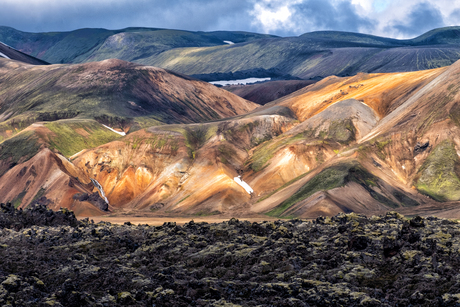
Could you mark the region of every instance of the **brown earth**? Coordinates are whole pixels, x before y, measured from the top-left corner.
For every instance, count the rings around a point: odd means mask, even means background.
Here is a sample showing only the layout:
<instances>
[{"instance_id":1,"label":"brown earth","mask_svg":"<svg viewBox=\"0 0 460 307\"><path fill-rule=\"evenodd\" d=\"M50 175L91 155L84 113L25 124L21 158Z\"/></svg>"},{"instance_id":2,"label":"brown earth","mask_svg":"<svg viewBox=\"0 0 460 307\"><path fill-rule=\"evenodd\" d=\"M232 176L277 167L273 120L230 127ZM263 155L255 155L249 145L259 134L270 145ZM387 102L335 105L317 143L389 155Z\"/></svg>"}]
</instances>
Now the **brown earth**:
<instances>
[{"instance_id":1,"label":"brown earth","mask_svg":"<svg viewBox=\"0 0 460 307\"><path fill-rule=\"evenodd\" d=\"M457 75L460 70L460 62L450 67L418 72L383 74L362 74L346 78L330 77L245 114L209 123L163 125L139 130L115 141L77 153L70 162L51 164L63 178L72 179L87 192L95 192L94 187L87 186L89 178L94 178L101 184L110 203L109 209L121 215L134 213L183 218L188 216L212 219L224 217L268 214L277 217L298 217L307 218L353 211L371 215L391 210L401 211L408 215L421 214L458 214L456 187L460 149L458 105L459 101ZM47 188L44 196L67 207L72 205L77 191L63 186L66 179L61 179L59 187ZM24 168L29 169L39 159L38 155L32 159L16 166L0 179L9 183ZM34 181L22 180L16 189L12 188L7 200L12 200L29 185L36 187ZM249 194L232 179L239 175L255 191ZM24 195L21 206L26 206L37 192ZM453 178L450 183L438 180L436 176ZM83 209L78 214L82 216L95 214ZM50 171L42 179L54 178ZM237 113L244 113L243 107Z\"/></svg>"}]
</instances>

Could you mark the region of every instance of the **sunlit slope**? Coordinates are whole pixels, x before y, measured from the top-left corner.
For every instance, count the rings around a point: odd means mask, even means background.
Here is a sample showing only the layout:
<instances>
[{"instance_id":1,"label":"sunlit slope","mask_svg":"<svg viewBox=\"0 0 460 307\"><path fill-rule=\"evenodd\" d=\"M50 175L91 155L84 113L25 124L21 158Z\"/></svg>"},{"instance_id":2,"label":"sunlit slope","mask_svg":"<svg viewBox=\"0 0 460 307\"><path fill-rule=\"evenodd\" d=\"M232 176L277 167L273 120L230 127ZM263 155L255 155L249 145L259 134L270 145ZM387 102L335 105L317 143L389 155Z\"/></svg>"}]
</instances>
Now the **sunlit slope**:
<instances>
[{"instance_id":1,"label":"sunlit slope","mask_svg":"<svg viewBox=\"0 0 460 307\"><path fill-rule=\"evenodd\" d=\"M244 162L249 156L248 151L263 140L280 134L292 127L294 119L277 115L266 115L245 119L229 120L216 123L189 125L162 126L136 132L116 142L112 142L80 154L73 164L98 180L104 188L112 205L120 209L139 210L150 212L178 214L194 214L203 215L229 213L235 211L241 214L247 211L251 198L249 194L232 179L243 174Z\"/></svg>"},{"instance_id":2,"label":"sunlit slope","mask_svg":"<svg viewBox=\"0 0 460 307\"><path fill-rule=\"evenodd\" d=\"M80 169L75 167L70 161L70 156L83 150L103 144L118 139L120 135L111 131L93 120L60 120L62 121L36 123L28 127L14 136L0 143L0 193L5 201L10 201L16 206L23 208L33 203L38 202L56 210L62 207L72 208L77 214L96 215L103 214L107 206L91 182L89 177Z\"/></svg>"},{"instance_id":3,"label":"sunlit slope","mask_svg":"<svg viewBox=\"0 0 460 307\"><path fill-rule=\"evenodd\" d=\"M426 78L420 86L415 75L408 79L406 83L396 82L398 78L386 79L384 74L380 76L382 84L374 84L373 89L386 88L401 91L397 96L405 98L392 100L383 110L380 121L373 124L367 134L359 134L356 123L351 124L342 131L355 135L355 139L348 143L342 142L330 137L331 125L322 133L326 118L332 119L327 113L330 107L321 112L317 108L316 99L307 100L308 94L306 92L303 102L296 102L293 97L282 102L296 107L296 114L307 117L316 114L285 134L293 134L299 138L300 131L307 131L310 122L318 116L323 117L324 121L310 138L321 140L319 149L308 153L324 161L312 170L305 168L305 173L277 189L266 199L254 206L252 210L278 216L305 216L352 211L358 211L370 213L395 208L409 214L439 212L450 210L460 199L458 192L460 182L458 168L459 158L458 121L456 113L459 101L457 76L460 63L456 63L448 68L424 73ZM281 146L272 155L272 159L267 160L261 170L252 175L256 182L268 174L293 173L290 169L292 162L280 166L279 161L288 156L282 154L288 148ZM277 137L290 140L288 155L292 155L307 142L282 136ZM353 159L358 168L343 166L343 159ZM378 112L377 103L384 100L379 99L367 104ZM366 103L367 90L355 96ZM290 156L290 161L297 161L306 155ZM315 95L310 92L310 97L321 94L323 89L317 91L310 89ZM330 79L324 89L338 84ZM401 96L403 88L409 91L406 95ZM307 102L313 100L313 109ZM334 145L336 155L331 154ZM362 90L368 83L363 82ZM366 119L367 125L372 122ZM412 83L413 87L405 87ZM284 180L279 180L278 186ZM366 114L361 111L361 116ZM275 164L277 169L273 170Z\"/></svg>"},{"instance_id":4,"label":"sunlit slope","mask_svg":"<svg viewBox=\"0 0 460 307\"><path fill-rule=\"evenodd\" d=\"M383 74L361 74L351 77L330 77L263 106L235 116L204 123L180 123L149 127L121 136L113 132L113 139L103 140L102 130L112 132L96 122L79 123L74 120L55 121L33 126L5 141L23 148L23 155L15 157L9 146L2 147L9 162L0 181L9 192L8 198L26 207L28 199L34 199L39 191L56 206L60 203L81 208L81 212L100 210L101 203L89 197L97 192L88 180L95 179L101 184L110 204L107 209L120 214L136 212L164 216L193 216L220 215L229 216L266 215L285 218L298 217L306 218L352 211L368 214L378 214L392 209L411 215L447 211L454 212L460 198L460 174L459 169L460 135L458 114L460 99L458 78L460 62L449 67L417 72ZM60 178L59 185L41 186L27 179L29 170L46 151L63 161L55 172L52 167L43 179L53 183L53 178ZM239 175L255 192L251 195L233 179ZM24 180L17 183L17 189L10 183L17 179L25 166ZM78 145L65 140L70 138L78 140Z\"/></svg>"},{"instance_id":5,"label":"sunlit slope","mask_svg":"<svg viewBox=\"0 0 460 307\"><path fill-rule=\"evenodd\" d=\"M419 89L442 73L446 68L405 73L375 74L359 74L353 77L344 78L332 77L327 78L311 86L305 88L275 103L286 106L293 110L298 118L302 121L320 112L332 104L347 99L355 99L361 101L370 107L382 118L390 112L395 107Z\"/></svg>"}]
</instances>

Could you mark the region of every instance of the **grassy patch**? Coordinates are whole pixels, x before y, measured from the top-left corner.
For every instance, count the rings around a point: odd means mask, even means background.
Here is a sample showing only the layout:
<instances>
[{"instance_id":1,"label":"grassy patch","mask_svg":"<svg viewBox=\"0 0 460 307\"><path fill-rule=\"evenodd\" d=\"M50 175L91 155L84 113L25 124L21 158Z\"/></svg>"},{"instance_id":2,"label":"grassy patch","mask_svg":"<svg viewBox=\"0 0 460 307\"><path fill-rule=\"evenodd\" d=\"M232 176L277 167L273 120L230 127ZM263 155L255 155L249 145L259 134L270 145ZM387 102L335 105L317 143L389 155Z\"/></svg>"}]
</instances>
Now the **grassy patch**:
<instances>
[{"instance_id":1,"label":"grassy patch","mask_svg":"<svg viewBox=\"0 0 460 307\"><path fill-rule=\"evenodd\" d=\"M342 121L336 121L331 123L327 132L324 138L330 140L336 141L343 144L347 144L355 140L355 128L351 120L347 119Z\"/></svg>"},{"instance_id":2,"label":"grassy patch","mask_svg":"<svg viewBox=\"0 0 460 307\"><path fill-rule=\"evenodd\" d=\"M32 201L32 203L37 200L39 199L45 194L46 190L44 188L40 188L36 195L34 197Z\"/></svg>"},{"instance_id":3,"label":"grassy patch","mask_svg":"<svg viewBox=\"0 0 460 307\"><path fill-rule=\"evenodd\" d=\"M383 150L387 145L391 143L391 139L387 139L387 140L376 141L375 144L377 148L381 151L383 151Z\"/></svg>"},{"instance_id":4,"label":"grassy patch","mask_svg":"<svg viewBox=\"0 0 460 307\"><path fill-rule=\"evenodd\" d=\"M0 160L9 160L12 167L13 166L21 162L25 162L34 156L39 151L40 147L38 140L38 138L33 131L28 131L17 134L13 137L6 140L0 144Z\"/></svg>"},{"instance_id":5,"label":"grassy patch","mask_svg":"<svg viewBox=\"0 0 460 307\"><path fill-rule=\"evenodd\" d=\"M403 207L410 207L419 206L420 204L416 201L402 193L398 191L394 191L393 194L394 197L400 202Z\"/></svg>"},{"instance_id":6,"label":"grassy patch","mask_svg":"<svg viewBox=\"0 0 460 307\"><path fill-rule=\"evenodd\" d=\"M130 127L130 132L141 129L150 127L157 126L164 124L161 120L161 118L160 117L150 116L146 116L144 117L137 117L133 119L134 123L134 125Z\"/></svg>"},{"instance_id":7,"label":"grassy patch","mask_svg":"<svg viewBox=\"0 0 460 307\"><path fill-rule=\"evenodd\" d=\"M179 133L183 135L185 139L185 144L188 150L189 157L192 159L195 159L196 152L213 136L217 133L217 125L209 124L205 124L203 125L194 125L190 126L182 125L170 125L162 127L162 130L175 132Z\"/></svg>"},{"instance_id":8,"label":"grassy patch","mask_svg":"<svg viewBox=\"0 0 460 307\"><path fill-rule=\"evenodd\" d=\"M301 133L290 138L282 137L275 138L267 142L263 143L255 150L253 155L250 161L250 167L256 172L260 171L265 167L267 163L274 155L281 148L300 140L305 136Z\"/></svg>"},{"instance_id":9,"label":"grassy patch","mask_svg":"<svg viewBox=\"0 0 460 307\"><path fill-rule=\"evenodd\" d=\"M293 195L269 212L266 215L277 217L285 217L293 215L291 214L284 214L287 210L300 201L304 200L317 192L330 190L339 187L341 187L352 181L359 184L376 200L390 207L394 208L399 207L399 205L379 193L376 192L371 188L377 186L378 178L364 169L356 162L352 162L348 163L343 163L332 166L324 170L314 177L303 186Z\"/></svg>"},{"instance_id":10,"label":"grassy patch","mask_svg":"<svg viewBox=\"0 0 460 307\"><path fill-rule=\"evenodd\" d=\"M345 164L340 164L326 169L314 177L298 190L296 193L269 212L268 211L268 215L276 217L282 216L284 212L296 203L305 199L319 191L329 190L338 187L342 186L346 183L345 178L348 174L350 166Z\"/></svg>"},{"instance_id":11,"label":"grassy patch","mask_svg":"<svg viewBox=\"0 0 460 307\"><path fill-rule=\"evenodd\" d=\"M66 156L70 156L84 149L93 148L120 138L121 136L113 132L94 121L82 121L80 122L76 121L67 123L63 122L52 122L44 124L46 127L56 134L56 136L50 137L50 147L56 149ZM86 132L86 136L82 135L82 133L78 133L77 130Z\"/></svg>"},{"instance_id":12,"label":"grassy patch","mask_svg":"<svg viewBox=\"0 0 460 307\"><path fill-rule=\"evenodd\" d=\"M175 204L177 205L184 201L192 195L193 194L191 194L187 195L187 196L183 198L177 203Z\"/></svg>"},{"instance_id":13,"label":"grassy patch","mask_svg":"<svg viewBox=\"0 0 460 307\"><path fill-rule=\"evenodd\" d=\"M226 163L234 156L236 155L236 152L230 145L226 144L220 144L218 148L220 159L221 162L225 164Z\"/></svg>"},{"instance_id":14,"label":"grassy patch","mask_svg":"<svg viewBox=\"0 0 460 307\"><path fill-rule=\"evenodd\" d=\"M195 216L198 216L203 217L217 215L221 214L221 212L217 211L212 211L212 212L208 210L202 210L195 214Z\"/></svg>"},{"instance_id":15,"label":"grassy patch","mask_svg":"<svg viewBox=\"0 0 460 307\"><path fill-rule=\"evenodd\" d=\"M21 204L23 199L27 192L25 189L24 191L23 191L17 195L17 197L10 202L15 206L13 207L18 208Z\"/></svg>"},{"instance_id":16,"label":"grassy patch","mask_svg":"<svg viewBox=\"0 0 460 307\"><path fill-rule=\"evenodd\" d=\"M141 145L143 143L149 144L154 152L167 146L171 147L171 154L175 156L179 148L179 142L177 138L173 135L169 134L152 134L152 136L147 139L134 138L127 141L131 143L131 147L134 149Z\"/></svg>"},{"instance_id":17,"label":"grassy patch","mask_svg":"<svg viewBox=\"0 0 460 307\"><path fill-rule=\"evenodd\" d=\"M204 125L198 125L200 126L192 127L186 127L185 126L183 135L184 135L186 141L186 145L188 149L190 158L194 159L196 154L197 150L204 145L204 144L208 139L208 128Z\"/></svg>"},{"instance_id":18,"label":"grassy patch","mask_svg":"<svg viewBox=\"0 0 460 307\"><path fill-rule=\"evenodd\" d=\"M419 178L416 182L416 186L418 191L431 197L438 201L460 200L460 191L459 166L460 162L458 158L454 144L446 139L434 149L420 169L418 173Z\"/></svg>"}]
</instances>

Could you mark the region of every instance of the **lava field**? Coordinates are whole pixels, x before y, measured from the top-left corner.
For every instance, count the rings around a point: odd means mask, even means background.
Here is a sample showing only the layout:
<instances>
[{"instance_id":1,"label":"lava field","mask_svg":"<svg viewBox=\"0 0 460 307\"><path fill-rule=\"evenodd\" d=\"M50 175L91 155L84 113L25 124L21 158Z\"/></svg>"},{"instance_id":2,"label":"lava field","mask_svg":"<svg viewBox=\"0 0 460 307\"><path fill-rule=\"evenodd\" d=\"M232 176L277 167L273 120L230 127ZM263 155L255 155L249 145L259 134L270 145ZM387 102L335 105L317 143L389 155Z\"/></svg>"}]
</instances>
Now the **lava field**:
<instances>
[{"instance_id":1,"label":"lava field","mask_svg":"<svg viewBox=\"0 0 460 307\"><path fill-rule=\"evenodd\" d=\"M41 205L18 211L10 204L1 204L0 217L0 305L7 306L263 306L460 306L460 225L455 221L432 217L408 219L398 213L390 212L383 216L368 217L352 213L309 221L296 219L272 222L253 223L235 219L216 224L190 222L182 226L170 222L161 226L135 225L116 225L104 222L96 223L86 220L78 221L72 212L66 209L54 212Z\"/></svg>"}]
</instances>

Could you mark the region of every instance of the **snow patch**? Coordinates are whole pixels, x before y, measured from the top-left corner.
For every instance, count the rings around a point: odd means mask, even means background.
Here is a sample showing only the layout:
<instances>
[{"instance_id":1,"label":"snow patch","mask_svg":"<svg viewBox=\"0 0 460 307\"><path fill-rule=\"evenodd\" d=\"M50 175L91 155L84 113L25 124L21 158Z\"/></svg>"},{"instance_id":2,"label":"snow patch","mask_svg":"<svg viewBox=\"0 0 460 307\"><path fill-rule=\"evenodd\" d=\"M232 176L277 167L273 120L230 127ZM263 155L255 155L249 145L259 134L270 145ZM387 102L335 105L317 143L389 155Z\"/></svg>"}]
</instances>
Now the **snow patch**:
<instances>
[{"instance_id":1,"label":"snow patch","mask_svg":"<svg viewBox=\"0 0 460 307\"><path fill-rule=\"evenodd\" d=\"M0 52L0 56L6 58L7 59L11 59L9 57L4 54Z\"/></svg>"},{"instance_id":2,"label":"snow patch","mask_svg":"<svg viewBox=\"0 0 460 307\"><path fill-rule=\"evenodd\" d=\"M251 195L254 192L252 188L245 182L241 179L241 176L237 176L239 177L234 177L234 181L246 190L247 193Z\"/></svg>"},{"instance_id":3,"label":"snow patch","mask_svg":"<svg viewBox=\"0 0 460 307\"><path fill-rule=\"evenodd\" d=\"M84 149L82 150L77 153L76 153L69 157L69 159L73 159L74 158L87 149Z\"/></svg>"},{"instance_id":4,"label":"snow patch","mask_svg":"<svg viewBox=\"0 0 460 307\"><path fill-rule=\"evenodd\" d=\"M223 40L224 43L232 45L235 44L234 42L225 40L224 42Z\"/></svg>"},{"instance_id":5,"label":"snow patch","mask_svg":"<svg viewBox=\"0 0 460 307\"><path fill-rule=\"evenodd\" d=\"M114 130L114 129L107 126L103 124L103 126L112 131L122 136L125 136L126 134L125 132L121 132Z\"/></svg>"},{"instance_id":6,"label":"snow patch","mask_svg":"<svg viewBox=\"0 0 460 307\"><path fill-rule=\"evenodd\" d=\"M94 179L90 178L90 179L95 187L100 191L101 195L107 204L110 205L108 200L106 196L102 187L96 179Z\"/></svg>"},{"instance_id":7,"label":"snow patch","mask_svg":"<svg viewBox=\"0 0 460 307\"><path fill-rule=\"evenodd\" d=\"M272 79L269 77L267 78L250 78L235 80L225 80L208 82L214 85L222 85L220 86L231 85L243 84L245 85L263 81L269 81Z\"/></svg>"}]
</instances>

